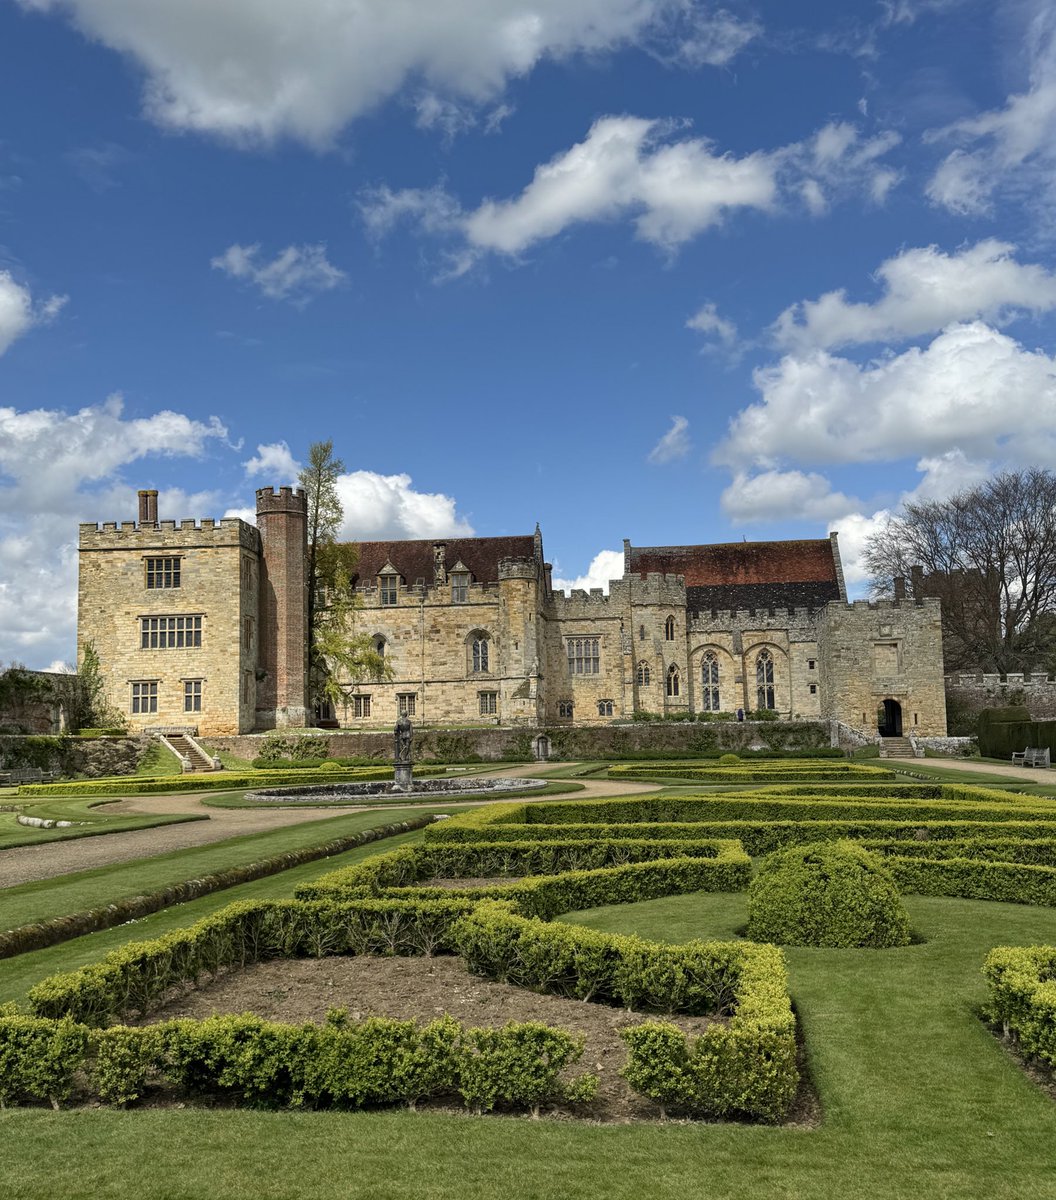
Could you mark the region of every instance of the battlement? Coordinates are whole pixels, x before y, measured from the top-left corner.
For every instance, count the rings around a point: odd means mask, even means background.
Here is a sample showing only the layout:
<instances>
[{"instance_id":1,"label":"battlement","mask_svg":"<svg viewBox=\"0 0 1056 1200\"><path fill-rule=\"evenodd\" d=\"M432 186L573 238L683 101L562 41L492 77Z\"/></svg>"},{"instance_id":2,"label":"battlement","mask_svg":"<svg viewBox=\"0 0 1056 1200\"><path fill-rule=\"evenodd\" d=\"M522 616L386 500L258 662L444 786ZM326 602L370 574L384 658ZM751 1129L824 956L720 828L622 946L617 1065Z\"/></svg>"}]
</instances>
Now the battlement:
<instances>
[{"instance_id":1,"label":"battlement","mask_svg":"<svg viewBox=\"0 0 1056 1200\"><path fill-rule=\"evenodd\" d=\"M557 591L551 595L551 611L554 619L579 620L592 620L621 614L621 604L614 602L614 597L606 594L602 588L592 588L588 591L583 589L574 589L569 593Z\"/></svg>"},{"instance_id":2,"label":"battlement","mask_svg":"<svg viewBox=\"0 0 1056 1200\"><path fill-rule=\"evenodd\" d=\"M946 685L956 687L1011 687L1028 689L1032 687L1052 688L1056 683L1056 677L1043 672L1010 672L1005 674L976 672L972 673L958 673L944 676Z\"/></svg>"},{"instance_id":3,"label":"battlement","mask_svg":"<svg viewBox=\"0 0 1056 1200\"><path fill-rule=\"evenodd\" d=\"M627 574L622 582L630 589L631 603L635 605L655 605L665 607L683 607L686 603L686 588L684 575L653 572L645 574Z\"/></svg>"},{"instance_id":4,"label":"battlement","mask_svg":"<svg viewBox=\"0 0 1056 1200\"><path fill-rule=\"evenodd\" d=\"M255 551L257 547L257 530L237 516L218 519L211 518L174 520L165 520L149 524L142 524L132 521L93 523L80 523L79 528L79 542L81 550L127 550L141 552L152 550L177 550L198 547L233 546L242 545Z\"/></svg>"},{"instance_id":5,"label":"battlement","mask_svg":"<svg viewBox=\"0 0 1056 1200\"><path fill-rule=\"evenodd\" d=\"M711 610L688 613L687 629L692 633L720 632L731 633L741 631L788 630L791 634L802 633L814 637L819 610L806 607L784 608L776 607L772 609L726 610Z\"/></svg>"},{"instance_id":6,"label":"battlement","mask_svg":"<svg viewBox=\"0 0 1056 1200\"><path fill-rule=\"evenodd\" d=\"M531 559L504 558L499 560L498 567L498 575L500 580L519 579L534 581L538 579L539 571L537 562Z\"/></svg>"},{"instance_id":7,"label":"battlement","mask_svg":"<svg viewBox=\"0 0 1056 1200\"><path fill-rule=\"evenodd\" d=\"M267 487L256 490L256 505L258 514L281 512L290 512L307 514L307 496L303 489L284 486L277 488Z\"/></svg>"}]
</instances>

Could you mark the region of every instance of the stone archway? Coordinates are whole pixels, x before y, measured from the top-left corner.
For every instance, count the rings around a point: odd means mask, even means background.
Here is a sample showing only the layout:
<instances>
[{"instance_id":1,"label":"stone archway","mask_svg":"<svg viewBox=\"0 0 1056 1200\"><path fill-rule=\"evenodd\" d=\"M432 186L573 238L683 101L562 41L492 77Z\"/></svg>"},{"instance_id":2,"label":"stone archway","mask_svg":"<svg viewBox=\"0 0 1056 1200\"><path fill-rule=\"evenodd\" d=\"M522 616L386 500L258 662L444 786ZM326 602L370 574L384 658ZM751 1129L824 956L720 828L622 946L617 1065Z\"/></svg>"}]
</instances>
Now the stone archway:
<instances>
[{"instance_id":1,"label":"stone archway","mask_svg":"<svg viewBox=\"0 0 1056 1200\"><path fill-rule=\"evenodd\" d=\"M550 753L550 741L548 735L542 734L533 739L533 744L532 746L534 758L539 761L548 761Z\"/></svg>"},{"instance_id":2,"label":"stone archway","mask_svg":"<svg viewBox=\"0 0 1056 1200\"><path fill-rule=\"evenodd\" d=\"M903 737L903 727L902 708L899 702L888 697L883 702L878 711L878 731L882 737Z\"/></svg>"}]
</instances>

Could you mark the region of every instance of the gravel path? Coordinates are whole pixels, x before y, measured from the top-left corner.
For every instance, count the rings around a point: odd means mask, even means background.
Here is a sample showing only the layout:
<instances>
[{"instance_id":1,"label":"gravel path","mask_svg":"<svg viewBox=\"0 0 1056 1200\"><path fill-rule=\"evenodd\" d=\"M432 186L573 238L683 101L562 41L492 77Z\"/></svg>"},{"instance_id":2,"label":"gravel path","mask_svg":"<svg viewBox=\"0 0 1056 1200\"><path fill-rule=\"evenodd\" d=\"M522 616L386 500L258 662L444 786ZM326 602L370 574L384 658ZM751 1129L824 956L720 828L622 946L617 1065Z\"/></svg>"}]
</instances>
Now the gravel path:
<instances>
[{"instance_id":1,"label":"gravel path","mask_svg":"<svg viewBox=\"0 0 1056 1200\"><path fill-rule=\"evenodd\" d=\"M139 814L208 813L208 820L45 843L0 851L0 887L8 887L74 872L146 858L186 848L201 846L231 838L367 810L398 814L400 808L427 806L428 798L401 804L296 809L222 808L203 806L200 795L179 794L168 796L133 797L107 806L107 811ZM575 799L632 794L657 790L656 784L583 780L584 790L568 796ZM529 766L495 770L486 774L520 777L536 774L538 767ZM466 804L493 803L489 800L466 800Z\"/></svg>"},{"instance_id":2,"label":"gravel path","mask_svg":"<svg viewBox=\"0 0 1056 1200\"><path fill-rule=\"evenodd\" d=\"M881 766L889 763L903 765L912 771L914 762L921 762L951 770L961 771L967 774L978 774L995 775L1009 778L1025 784L1043 784L1056 783L1056 773L1052 769L1019 767L1008 764L993 764L964 759L942 759L920 760L908 759L876 760Z\"/></svg>"}]
</instances>

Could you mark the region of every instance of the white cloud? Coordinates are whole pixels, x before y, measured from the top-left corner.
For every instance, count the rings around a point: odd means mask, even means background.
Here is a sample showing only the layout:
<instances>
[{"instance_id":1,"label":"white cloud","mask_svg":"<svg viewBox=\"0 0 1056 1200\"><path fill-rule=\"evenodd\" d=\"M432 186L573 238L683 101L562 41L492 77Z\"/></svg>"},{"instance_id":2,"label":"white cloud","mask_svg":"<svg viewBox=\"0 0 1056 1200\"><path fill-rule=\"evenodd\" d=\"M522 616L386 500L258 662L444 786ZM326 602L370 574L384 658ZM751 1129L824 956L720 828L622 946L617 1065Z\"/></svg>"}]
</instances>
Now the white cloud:
<instances>
[{"instance_id":1,"label":"white cloud","mask_svg":"<svg viewBox=\"0 0 1056 1200\"><path fill-rule=\"evenodd\" d=\"M659 60L671 65L694 69L704 66L722 67L727 65L751 42L763 32L763 25L756 18L741 18L724 9L714 11L689 1L675 13L657 38L652 51Z\"/></svg>"},{"instance_id":2,"label":"white cloud","mask_svg":"<svg viewBox=\"0 0 1056 1200\"><path fill-rule=\"evenodd\" d=\"M1008 96L1004 105L930 132L926 140L960 143L938 167L927 188L928 197L935 203L962 215L991 212L993 195L1011 185L1043 207L1050 205L1056 185L1056 10L1048 3L1036 3L1026 33L1024 58L1028 65L1025 90Z\"/></svg>"},{"instance_id":3,"label":"white cloud","mask_svg":"<svg viewBox=\"0 0 1056 1200\"><path fill-rule=\"evenodd\" d=\"M688 6L681 0L404 0L184 0L178 4L129 0L18 0L25 9L66 14L86 35L133 59L145 73L144 108L151 120L171 129L206 132L239 142L268 142L287 135L318 146L328 144L345 125L399 92L409 81L422 82L433 92L478 105L498 97L509 80L526 75L542 60L583 52L602 53L641 39L655 23ZM719 35L713 55L721 52Z\"/></svg>"},{"instance_id":4,"label":"white cloud","mask_svg":"<svg viewBox=\"0 0 1056 1200\"><path fill-rule=\"evenodd\" d=\"M121 480L122 468L152 457L201 457L212 443L226 440L227 432L215 417L204 423L168 410L141 418L125 419L120 398L112 396L105 404L74 411L0 409L0 657L22 659L36 667L73 658L76 616L77 524L81 521L136 519L137 511L135 488ZM177 518L209 511L219 500L214 493L189 494L168 488L159 496L159 511Z\"/></svg>"},{"instance_id":5,"label":"white cloud","mask_svg":"<svg viewBox=\"0 0 1056 1200\"><path fill-rule=\"evenodd\" d=\"M269 298L277 300L290 300L296 304L304 304L314 295L331 289L344 282L346 275L327 260L325 245L291 245L282 250L270 261L261 261L259 244L244 246L236 243L211 260L211 266L233 278L250 282Z\"/></svg>"},{"instance_id":6,"label":"white cloud","mask_svg":"<svg viewBox=\"0 0 1056 1200\"><path fill-rule=\"evenodd\" d=\"M41 303L35 305L29 288L17 283L9 271L0 270L0 356L4 353L16 339L23 335L35 326L47 323L55 318L67 302L67 296L53 296Z\"/></svg>"},{"instance_id":7,"label":"white cloud","mask_svg":"<svg viewBox=\"0 0 1056 1200\"><path fill-rule=\"evenodd\" d=\"M592 559L586 574L570 579L555 577L551 581L555 590L567 592L576 589L589 590L593 588L600 588L607 593L609 589L609 582L614 579L621 579L624 572L624 555L622 550L602 550Z\"/></svg>"},{"instance_id":8,"label":"white cloud","mask_svg":"<svg viewBox=\"0 0 1056 1200\"><path fill-rule=\"evenodd\" d=\"M383 185L363 192L361 208L369 233L381 237L403 219L425 232L461 239L462 251L454 255L457 275L488 252L514 257L580 223L632 219L639 238L668 253L739 211L776 212L802 202L817 213L852 194L885 195L898 174L878 161L900 141L895 133L864 139L855 125L833 122L806 141L768 151L755 151L740 157L718 152L709 139L684 135L685 123L611 114L596 120L583 140L536 167L532 179L520 193L508 199L487 199L469 211L441 185L394 191Z\"/></svg>"},{"instance_id":9,"label":"white cloud","mask_svg":"<svg viewBox=\"0 0 1056 1200\"><path fill-rule=\"evenodd\" d=\"M736 524L779 519L794 520L825 521L859 502L833 490L825 476L812 472L771 470L752 474L738 472L722 494L721 503L724 510Z\"/></svg>"},{"instance_id":10,"label":"white cloud","mask_svg":"<svg viewBox=\"0 0 1056 1200\"><path fill-rule=\"evenodd\" d=\"M873 462L936 456L957 448L972 460L1003 460L1056 465L1056 360L1040 351L1032 351L979 321L948 327L925 348L916 348L863 365L822 351L787 355L776 365L756 370L753 377L762 398L732 419L727 437L716 450L716 460L740 469L753 465L770 470L785 461L800 464Z\"/></svg>"},{"instance_id":11,"label":"white cloud","mask_svg":"<svg viewBox=\"0 0 1056 1200\"><path fill-rule=\"evenodd\" d=\"M956 321L981 317L1000 324L1021 310L1036 313L1056 309L1056 274L1039 265L1016 262L1014 245L989 238L954 254L945 254L935 246L907 249L882 263L875 274L884 294L874 304L849 302L844 288L823 294L818 300L796 303L782 313L773 327L777 342L785 347L835 347L872 342L901 340L935 332Z\"/></svg>"},{"instance_id":12,"label":"white cloud","mask_svg":"<svg viewBox=\"0 0 1056 1200\"><path fill-rule=\"evenodd\" d=\"M691 442L688 434L689 422L684 416L674 415L671 419L672 425L647 455L647 461L655 465L662 465L685 457L691 449Z\"/></svg>"},{"instance_id":13,"label":"white cloud","mask_svg":"<svg viewBox=\"0 0 1056 1200\"><path fill-rule=\"evenodd\" d=\"M293 457L288 445L284 440L273 444L258 444L256 454L243 464L247 476L267 476L273 484L295 484L301 468L299 463Z\"/></svg>"},{"instance_id":14,"label":"white cloud","mask_svg":"<svg viewBox=\"0 0 1056 1200\"><path fill-rule=\"evenodd\" d=\"M441 493L425 493L414 490L411 477L407 474L387 475L361 470L338 476L337 491L344 509L344 519L339 536L346 540L381 540L391 538L428 538L473 536L473 528L466 519L458 514L455 499Z\"/></svg>"},{"instance_id":15,"label":"white cloud","mask_svg":"<svg viewBox=\"0 0 1056 1200\"><path fill-rule=\"evenodd\" d=\"M838 532L838 542L845 580L849 591L867 582L870 577L864 565L864 555L869 538L883 529L891 514L889 509L881 509L870 515L855 511L843 513L828 522L828 530Z\"/></svg>"},{"instance_id":16,"label":"white cloud","mask_svg":"<svg viewBox=\"0 0 1056 1200\"><path fill-rule=\"evenodd\" d=\"M686 322L686 327L718 340L726 349L731 349L737 344L737 329L736 324L720 315L714 302L707 302L692 316Z\"/></svg>"}]
</instances>

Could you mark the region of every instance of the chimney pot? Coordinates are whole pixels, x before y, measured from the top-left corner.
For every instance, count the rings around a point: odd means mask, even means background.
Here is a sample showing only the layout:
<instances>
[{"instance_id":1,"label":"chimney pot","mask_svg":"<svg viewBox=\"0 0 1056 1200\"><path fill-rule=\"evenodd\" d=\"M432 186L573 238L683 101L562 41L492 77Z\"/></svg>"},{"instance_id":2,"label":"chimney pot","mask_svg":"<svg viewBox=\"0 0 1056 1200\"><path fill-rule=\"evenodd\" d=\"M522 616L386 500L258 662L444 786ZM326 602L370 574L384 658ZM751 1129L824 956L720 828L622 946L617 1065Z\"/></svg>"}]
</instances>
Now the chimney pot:
<instances>
[{"instance_id":1,"label":"chimney pot","mask_svg":"<svg viewBox=\"0 0 1056 1200\"><path fill-rule=\"evenodd\" d=\"M139 508L139 525L156 525L158 520L158 490L140 490L138 494Z\"/></svg>"}]
</instances>

